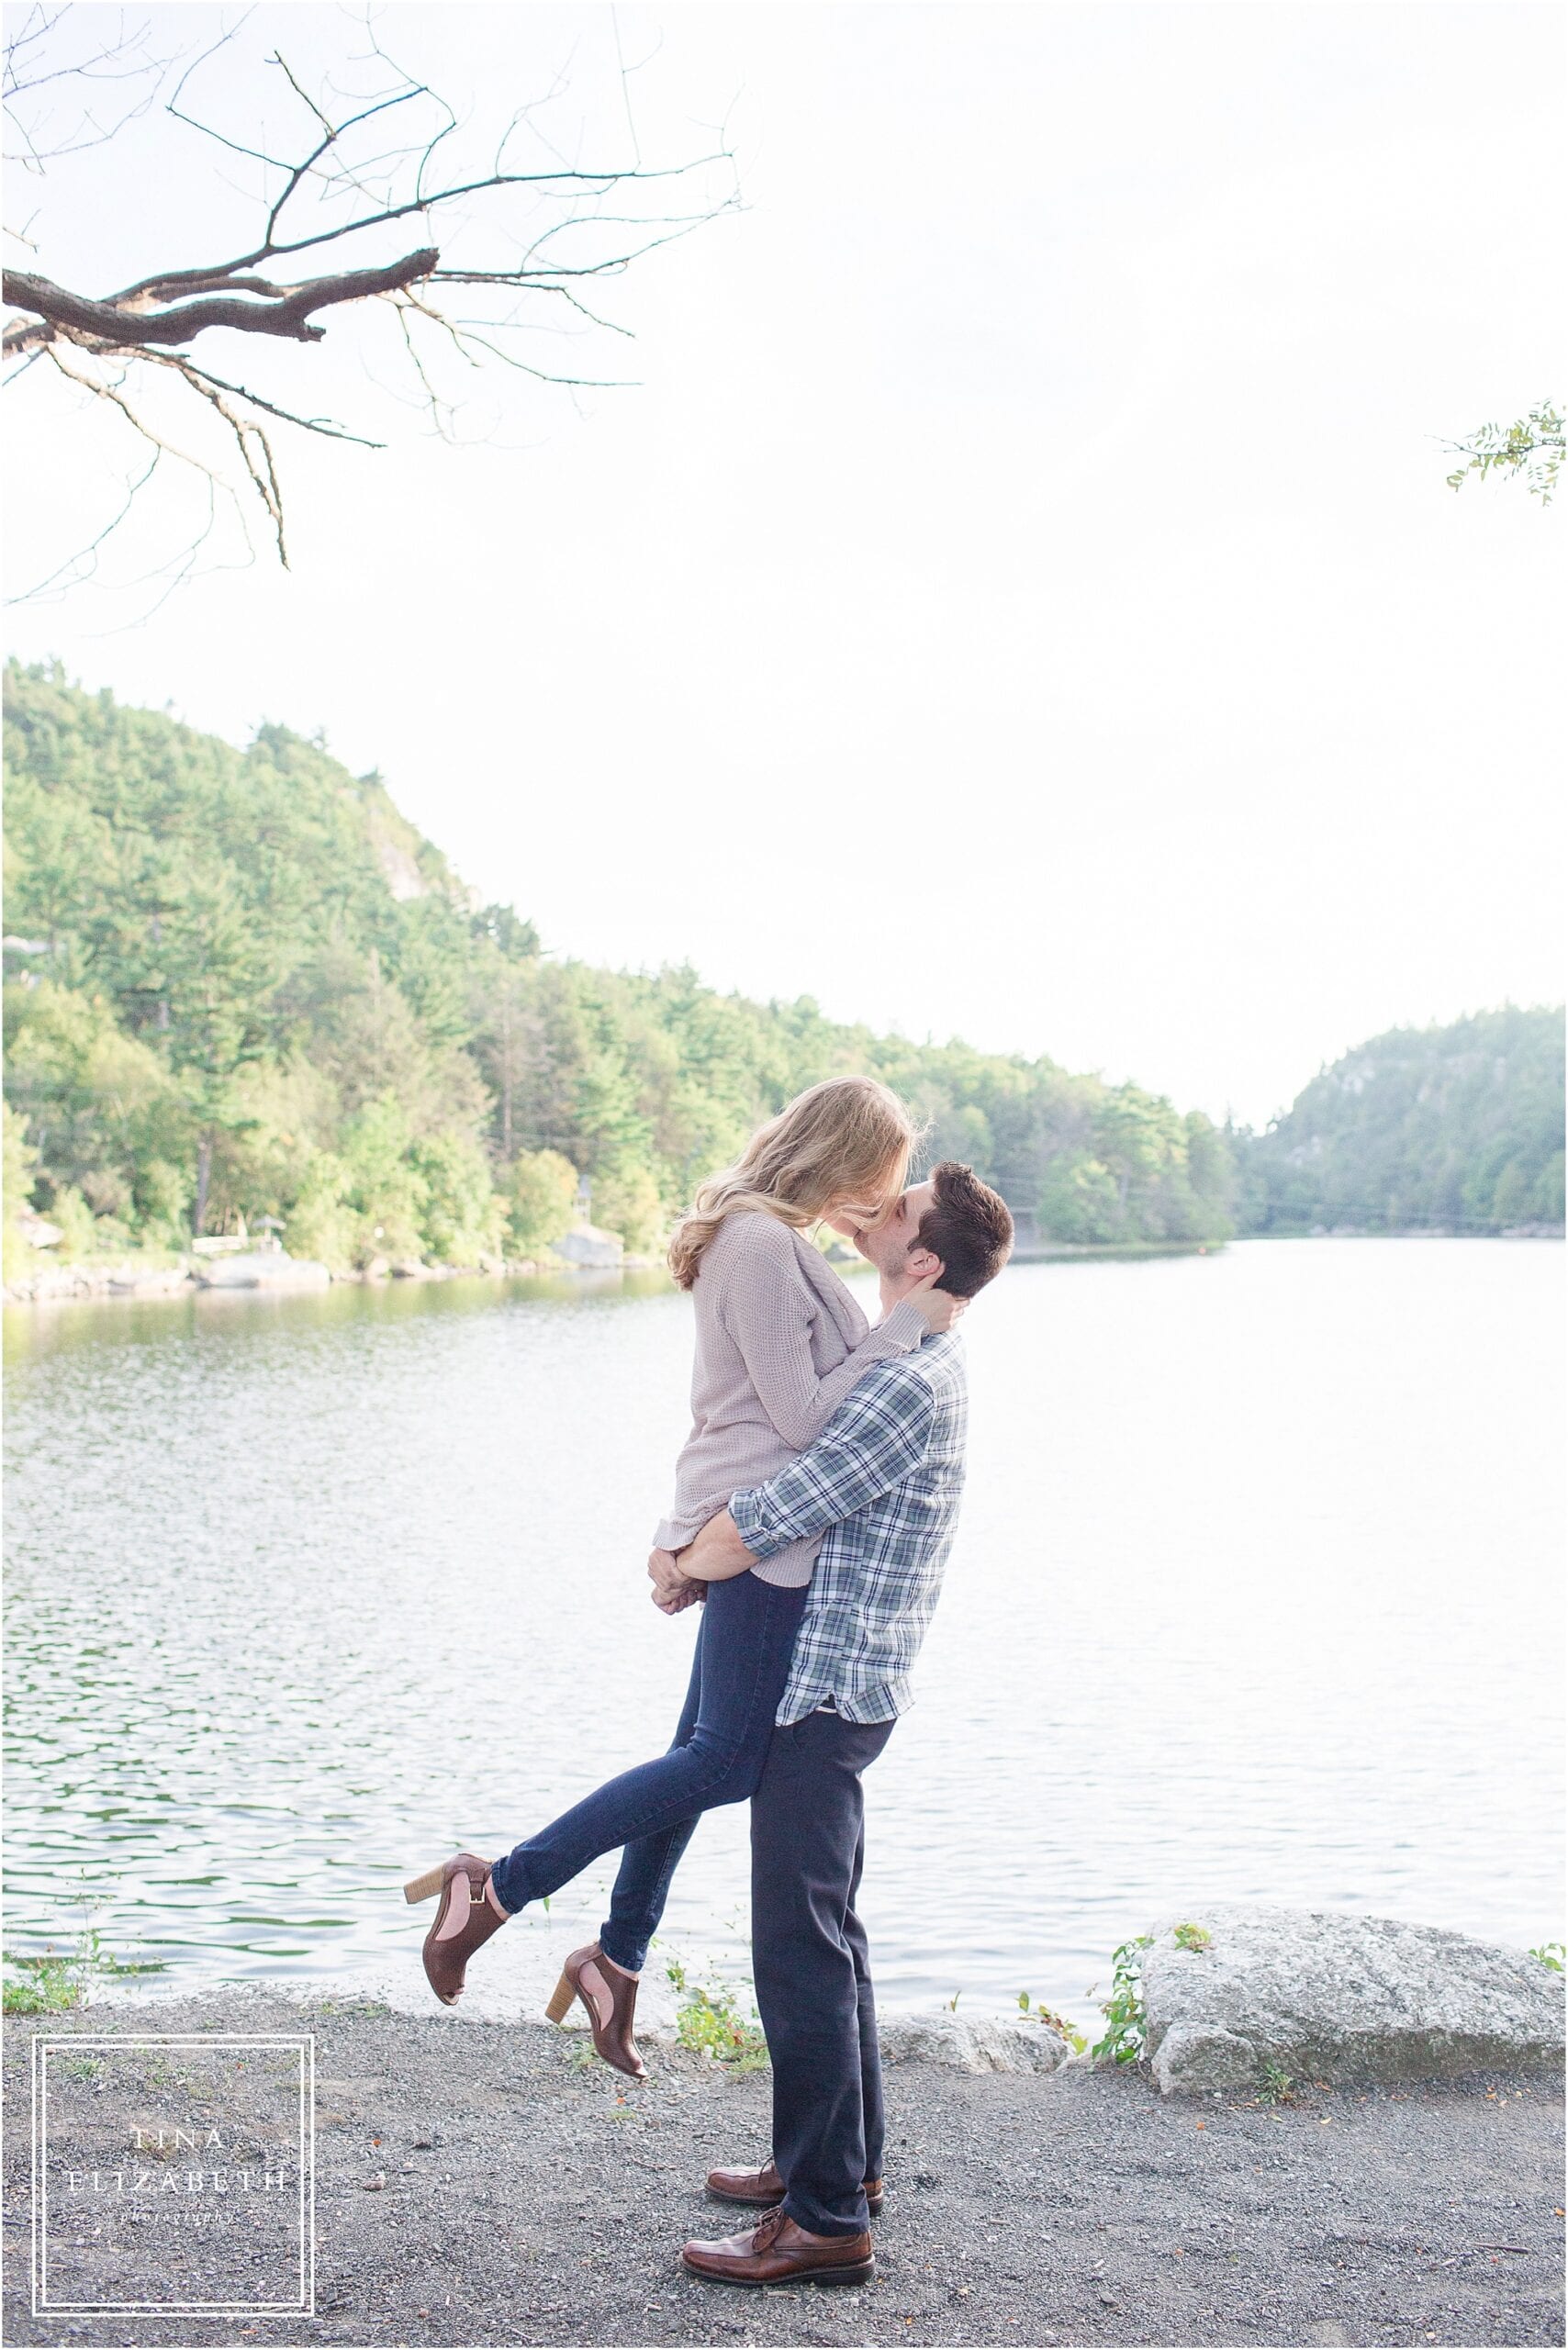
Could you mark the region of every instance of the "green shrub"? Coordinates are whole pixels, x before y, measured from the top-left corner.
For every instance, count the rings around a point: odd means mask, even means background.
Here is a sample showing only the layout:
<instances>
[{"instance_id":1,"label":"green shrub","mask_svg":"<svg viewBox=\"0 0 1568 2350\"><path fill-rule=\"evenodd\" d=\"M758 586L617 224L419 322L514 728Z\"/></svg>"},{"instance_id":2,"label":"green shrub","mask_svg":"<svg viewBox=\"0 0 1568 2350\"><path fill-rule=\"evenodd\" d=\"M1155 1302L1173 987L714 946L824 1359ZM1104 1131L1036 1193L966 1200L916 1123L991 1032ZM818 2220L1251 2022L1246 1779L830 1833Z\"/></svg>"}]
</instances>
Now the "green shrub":
<instances>
[{"instance_id":1,"label":"green shrub","mask_svg":"<svg viewBox=\"0 0 1568 2350\"><path fill-rule=\"evenodd\" d=\"M489 1165L482 1147L471 1136L449 1129L414 1144L409 1157L426 1192L421 1218L425 1254L438 1263L473 1266L480 1257L498 1256L502 1250L506 1204L492 1190Z\"/></svg>"},{"instance_id":2,"label":"green shrub","mask_svg":"<svg viewBox=\"0 0 1568 2350\"><path fill-rule=\"evenodd\" d=\"M83 2003L84 1984L71 1961L51 1953L40 1958L6 1959L4 1984L0 1998L5 2014L38 2015L67 2012Z\"/></svg>"},{"instance_id":3,"label":"green shrub","mask_svg":"<svg viewBox=\"0 0 1568 2350\"><path fill-rule=\"evenodd\" d=\"M350 1202L353 1175L340 1156L329 1151L315 1151L306 1161L296 1198L285 1223L284 1244L293 1257L323 1262L335 1273L347 1273L360 1261L362 1219Z\"/></svg>"},{"instance_id":4,"label":"green shrub","mask_svg":"<svg viewBox=\"0 0 1568 2350\"><path fill-rule=\"evenodd\" d=\"M646 1255L655 1252L668 1222L653 1173L640 1165L619 1174L595 1179L593 1192L593 1221L602 1228L619 1236L629 1252Z\"/></svg>"},{"instance_id":5,"label":"green shrub","mask_svg":"<svg viewBox=\"0 0 1568 2350\"><path fill-rule=\"evenodd\" d=\"M19 1958L6 1955L0 2005L6 2014L44 2014L67 2012L86 2003L98 1978L152 1972L158 1969L120 1962L106 1950L95 1927L84 1930L72 1954L64 1955L50 1949L42 1956Z\"/></svg>"},{"instance_id":6,"label":"green shrub","mask_svg":"<svg viewBox=\"0 0 1568 2350\"><path fill-rule=\"evenodd\" d=\"M672 1960L666 1964L666 1976L678 1994L678 2037L680 2045L712 2057L739 2074L767 2069L768 2064L766 2039L756 2020L755 2003L750 2021L741 2015L734 1988L722 1983L716 1989L691 1983L681 1963Z\"/></svg>"},{"instance_id":7,"label":"green shrub","mask_svg":"<svg viewBox=\"0 0 1568 2350\"><path fill-rule=\"evenodd\" d=\"M1044 1237L1070 1244L1107 1242L1119 1237L1123 1229L1116 1181L1111 1170L1095 1158L1063 1156L1047 1165L1037 1199L1040 1227Z\"/></svg>"},{"instance_id":8,"label":"green shrub","mask_svg":"<svg viewBox=\"0 0 1568 2350\"><path fill-rule=\"evenodd\" d=\"M30 1207L39 1155L26 1138L26 1122L6 1102L0 1104L4 1138L4 1260L0 1274L6 1285L33 1277L39 1254L19 1230L17 1220L20 1212Z\"/></svg>"},{"instance_id":9,"label":"green shrub","mask_svg":"<svg viewBox=\"0 0 1568 2350\"><path fill-rule=\"evenodd\" d=\"M577 1170L565 1156L553 1149L521 1153L508 1170L506 1196L506 1252L516 1257L538 1259L571 1230L579 1180Z\"/></svg>"},{"instance_id":10,"label":"green shrub","mask_svg":"<svg viewBox=\"0 0 1568 2350\"><path fill-rule=\"evenodd\" d=\"M61 1262L80 1263L97 1254L97 1222L81 1192L73 1184L56 1189L47 1209L48 1220L59 1227L62 1237L50 1253Z\"/></svg>"},{"instance_id":11,"label":"green shrub","mask_svg":"<svg viewBox=\"0 0 1568 2350\"><path fill-rule=\"evenodd\" d=\"M366 1103L346 1125L342 1153L350 1179L349 1202L358 1214L355 1260L362 1262L379 1253L391 1259L420 1259L425 1248L422 1219L429 1195L428 1182L408 1158L412 1138L405 1113L390 1095Z\"/></svg>"}]
</instances>

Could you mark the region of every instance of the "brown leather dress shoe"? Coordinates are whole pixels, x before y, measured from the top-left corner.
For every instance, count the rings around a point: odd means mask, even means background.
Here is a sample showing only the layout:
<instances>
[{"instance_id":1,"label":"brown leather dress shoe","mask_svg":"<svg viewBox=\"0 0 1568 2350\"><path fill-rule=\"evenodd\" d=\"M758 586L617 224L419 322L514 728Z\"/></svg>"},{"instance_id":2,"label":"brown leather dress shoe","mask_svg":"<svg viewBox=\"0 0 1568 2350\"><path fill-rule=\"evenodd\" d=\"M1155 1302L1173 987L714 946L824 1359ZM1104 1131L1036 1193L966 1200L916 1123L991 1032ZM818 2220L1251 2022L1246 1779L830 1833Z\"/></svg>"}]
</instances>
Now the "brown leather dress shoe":
<instances>
[{"instance_id":1,"label":"brown leather dress shoe","mask_svg":"<svg viewBox=\"0 0 1568 2350\"><path fill-rule=\"evenodd\" d=\"M559 1982L545 2009L550 2021L562 2022L575 1998L580 2000L588 2015L596 2051L608 2064L634 2078L646 2078L646 2068L632 2036L639 1977L614 1965L596 1942L570 1954L565 1962Z\"/></svg>"},{"instance_id":2,"label":"brown leather dress shoe","mask_svg":"<svg viewBox=\"0 0 1568 2350\"><path fill-rule=\"evenodd\" d=\"M752 2232L726 2239L688 2242L681 2255L686 2268L710 2280L753 2288L803 2279L821 2284L860 2284L873 2277L876 2266L868 2232L849 2236L821 2236L800 2228L781 2208L768 2211Z\"/></svg>"},{"instance_id":3,"label":"brown leather dress shoe","mask_svg":"<svg viewBox=\"0 0 1568 2350\"><path fill-rule=\"evenodd\" d=\"M716 2168L708 2172L706 2183L710 2193L719 2199L764 2206L778 2205L786 2192L784 2181L772 2162L756 2168ZM884 2201L884 2182L879 2178L868 2178L864 2182L869 2213L873 2217L880 2216Z\"/></svg>"},{"instance_id":4,"label":"brown leather dress shoe","mask_svg":"<svg viewBox=\"0 0 1568 2350\"><path fill-rule=\"evenodd\" d=\"M424 1968L431 1987L443 2004L454 2005L465 1987L466 1962L507 1920L506 1913L498 1910L487 1896L491 1864L469 1853L462 1853L442 1865L441 1894L434 1920L426 1936L422 1951Z\"/></svg>"}]
</instances>

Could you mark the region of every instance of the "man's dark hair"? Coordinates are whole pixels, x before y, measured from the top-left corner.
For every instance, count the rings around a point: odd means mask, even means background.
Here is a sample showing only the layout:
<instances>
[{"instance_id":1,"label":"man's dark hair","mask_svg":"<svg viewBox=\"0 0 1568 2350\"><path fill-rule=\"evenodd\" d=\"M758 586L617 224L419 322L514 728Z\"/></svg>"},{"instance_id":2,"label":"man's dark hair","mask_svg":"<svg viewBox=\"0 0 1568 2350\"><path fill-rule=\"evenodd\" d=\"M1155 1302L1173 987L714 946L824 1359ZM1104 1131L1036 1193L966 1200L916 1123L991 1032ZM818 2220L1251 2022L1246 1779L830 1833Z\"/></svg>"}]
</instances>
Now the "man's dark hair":
<instances>
[{"instance_id":1,"label":"man's dark hair","mask_svg":"<svg viewBox=\"0 0 1568 2350\"><path fill-rule=\"evenodd\" d=\"M972 1297L1000 1272L1011 1253L1014 1238L1013 1217L1002 1198L978 1178L971 1168L959 1162L942 1161L931 1172L935 1200L921 1218L914 1245L940 1257L944 1269L935 1286L955 1296Z\"/></svg>"}]
</instances>

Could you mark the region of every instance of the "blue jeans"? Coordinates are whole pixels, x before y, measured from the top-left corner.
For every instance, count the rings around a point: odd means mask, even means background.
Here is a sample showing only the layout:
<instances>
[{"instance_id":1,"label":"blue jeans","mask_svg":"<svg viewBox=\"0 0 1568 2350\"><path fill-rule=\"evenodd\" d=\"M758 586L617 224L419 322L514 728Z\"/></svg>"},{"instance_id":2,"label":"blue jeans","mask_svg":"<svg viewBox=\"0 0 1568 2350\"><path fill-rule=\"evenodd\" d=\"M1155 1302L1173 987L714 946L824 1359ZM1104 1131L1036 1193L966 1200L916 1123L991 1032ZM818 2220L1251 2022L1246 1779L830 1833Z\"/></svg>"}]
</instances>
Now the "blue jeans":
<instances>
[{"instance_id":1,"label":"blue jeans","mask_svg":"<svg viewBox=\"0 0 1568 2350\"><path fill-rule=\"evenodd\" d=\"M748 1572L711 1585L704 1604L687 1695L672 1745L666 1755L618 1775L494 1864L491 1880L499 1901L510 1914L560 1887L606 1851L625 1848L599 1943L613 1963L633 1972L641 1970L677 1867L703 1810L750 1799L760 1780L806 1597L806 1589L775 1587Z\"/></svg>"}]
</instances>

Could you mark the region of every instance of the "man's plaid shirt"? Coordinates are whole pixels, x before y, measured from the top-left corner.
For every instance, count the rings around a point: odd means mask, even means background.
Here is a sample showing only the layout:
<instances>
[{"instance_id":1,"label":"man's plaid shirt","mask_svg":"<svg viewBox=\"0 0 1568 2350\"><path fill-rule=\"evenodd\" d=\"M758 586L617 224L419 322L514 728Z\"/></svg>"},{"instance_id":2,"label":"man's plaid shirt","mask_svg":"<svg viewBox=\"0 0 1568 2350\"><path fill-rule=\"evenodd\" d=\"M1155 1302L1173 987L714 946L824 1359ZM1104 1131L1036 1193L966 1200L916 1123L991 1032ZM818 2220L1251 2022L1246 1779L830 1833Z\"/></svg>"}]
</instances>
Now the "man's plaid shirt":
<instances>
[{"instance_id":1,"label":"man's plaid shirt","mask_svg":"<svg viewBox=\"0 0 1568 2350\"><path fill-rule=\"evenodd\" d=\"M845 1719L862 1724L890 1719L911 1704L908 1677L937 1600L961 1498L967 1425L967 1384L961 1342L951 1333L926 1339L915 1351L868 1368L816 1441L768 1483L734 1495L729 1511L747 1549L759 1559L827 1528L809 1590L790 1678L775 1719L782 1727L801 1719L830 1699Z\"/></svg>"}]
</instances>

